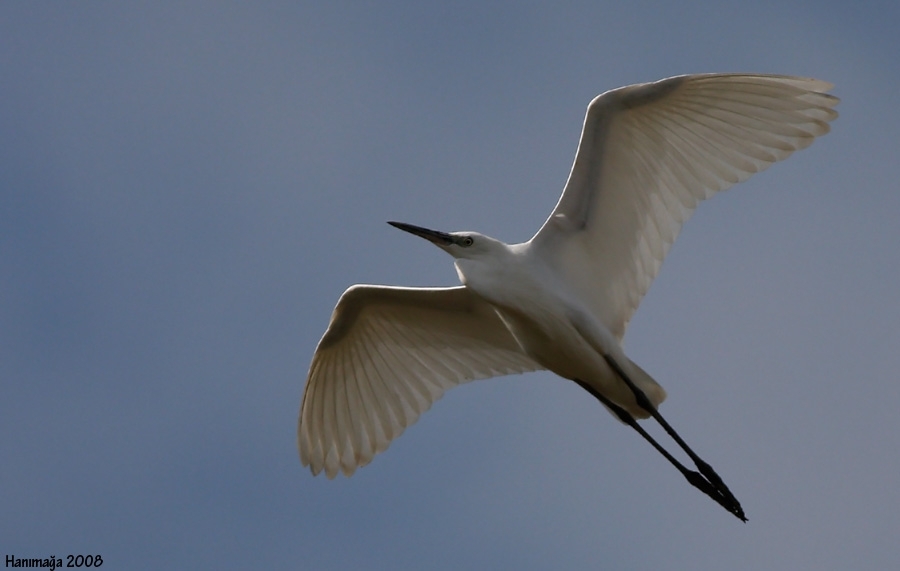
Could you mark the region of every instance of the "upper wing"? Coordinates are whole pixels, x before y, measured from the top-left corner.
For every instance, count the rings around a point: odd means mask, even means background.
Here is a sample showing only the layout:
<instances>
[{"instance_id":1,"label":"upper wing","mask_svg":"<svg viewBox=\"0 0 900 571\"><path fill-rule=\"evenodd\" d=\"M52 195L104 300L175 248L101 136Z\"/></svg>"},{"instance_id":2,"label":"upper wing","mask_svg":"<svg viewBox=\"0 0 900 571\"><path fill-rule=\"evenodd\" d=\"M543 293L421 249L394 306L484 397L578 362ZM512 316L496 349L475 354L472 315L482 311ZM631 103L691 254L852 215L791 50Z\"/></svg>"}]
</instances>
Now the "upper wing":
<instances>
[{"instance_id":1,"label":"upper wing","mask_svg":"<svg viewBox=\"0 0 900 571\"><path fill-rule=\"evenodd\" d=\"M768 75L707 74L674 77L653 83L630 86L606 92L593 100L588 108L576 158L559 203L530 243L556 269L598 318L621 340L630 319L654 278L671 244L698 202L745 179L811 144L815 137L828 133L838 99L826 93L832 85L813 79Z\"/></svg>"},{"instance_id":2,"label":"upper wing","mask_svg":"<svg viewBox=\"0 0 900 571\"><path fill-rule=\"evenodd\" d=\"M317 474L323 469L332 479L340 469L347 476L368 463L448 389L460 383L494 376L537 370L542 368L524 354L493 308L463 287L443 288L409 288L357 285L346 290L337 304L328 328L318 346L312 361L301 407L298 429L298 444L302 463Z\"/></svg>"}]
</instances>

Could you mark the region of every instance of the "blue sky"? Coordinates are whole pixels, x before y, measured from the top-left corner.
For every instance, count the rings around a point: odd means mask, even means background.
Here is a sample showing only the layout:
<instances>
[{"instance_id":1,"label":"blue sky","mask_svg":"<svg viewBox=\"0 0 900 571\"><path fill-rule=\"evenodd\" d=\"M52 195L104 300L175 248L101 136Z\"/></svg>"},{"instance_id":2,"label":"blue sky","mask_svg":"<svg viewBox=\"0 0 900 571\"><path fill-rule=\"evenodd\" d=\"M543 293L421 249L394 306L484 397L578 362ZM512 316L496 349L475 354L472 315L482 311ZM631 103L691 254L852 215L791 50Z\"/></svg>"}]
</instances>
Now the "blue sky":
<instances>
[{"instance_id":1,"label":"blue sky","mask_svg":"<svg viewBox=\"0 0 900 571\"><path fill-rule=\"evenodd\" d=\"M635 2L622 3L190 3L0 3L0 458L0 554L26 557L98 552L109 568L494 569L886 569L898 560L900 437L895 424L900 364L900 195L897 183L900 8L893 2ZM689 486L653 450L574 385L544 373L479 382L452 390L370 466L348 479L312 478L294 450L296 416L310 358L339 294L353 282L443 286L457 283L449 256L383 223L394 219L446 230L476 229L511 243L528 239L555 203L571 164L585 108L591 97L610 88L688 72L753 71L813 76L831 81L842 101L832 133L789 160L702 205L676 243L625 337L626 352L668 390L664 414L729 483L751 518L745 526Z\"/></svg>"}]
</instances>

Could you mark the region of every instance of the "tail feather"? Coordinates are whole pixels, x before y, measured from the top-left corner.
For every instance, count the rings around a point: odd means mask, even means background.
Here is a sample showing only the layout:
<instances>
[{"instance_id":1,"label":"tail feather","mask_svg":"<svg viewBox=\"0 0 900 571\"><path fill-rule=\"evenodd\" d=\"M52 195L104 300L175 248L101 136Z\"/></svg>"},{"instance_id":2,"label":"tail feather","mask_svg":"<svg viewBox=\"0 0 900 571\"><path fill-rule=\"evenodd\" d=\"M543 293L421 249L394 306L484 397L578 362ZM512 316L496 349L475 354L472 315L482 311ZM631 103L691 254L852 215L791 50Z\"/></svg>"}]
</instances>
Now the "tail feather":
<instances>
[{"instance_id":1,"label":"tail feather","mask_svg":"<svg viewBox=\"0 0 900 571\"><path fill-rule=\"evenodd\" d=\"M628 372L630 380L644 393L657 410L660 404L666 399L667 395L666 391L645 371L638 365L629 359L629 363L630 367ZM650 415L647 411L640 407L634 399L629 399L629 402L625 404L624 408L636 418L644 419L649 417Z\"/></svg>"}]
</instances>

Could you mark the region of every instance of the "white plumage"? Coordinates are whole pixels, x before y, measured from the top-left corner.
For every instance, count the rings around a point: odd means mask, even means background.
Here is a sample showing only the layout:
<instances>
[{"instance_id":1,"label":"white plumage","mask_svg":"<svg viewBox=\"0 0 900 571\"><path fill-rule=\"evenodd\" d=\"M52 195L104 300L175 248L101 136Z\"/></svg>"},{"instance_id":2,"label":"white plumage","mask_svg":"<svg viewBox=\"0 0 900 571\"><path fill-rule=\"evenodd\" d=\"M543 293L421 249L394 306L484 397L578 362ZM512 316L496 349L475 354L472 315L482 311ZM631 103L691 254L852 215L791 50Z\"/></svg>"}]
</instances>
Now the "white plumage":
<instances>
[{"instance_id":1,"label":"white plumage","mask_svg":"<svg viewBox=\"0 0 900 571\"><path fill-rule=\"evenodd\" d=\"M674 77L656 82L619 88L598 96L589 105L575 162L559 203L531 243L545 251L545 259L559 262L557 266L601 320L621 339L627 324L650 285L679 230L700 202L810 145L816 137L828 132L838 98L825 94L832 86L822 81L792 77L727 74L712 74Z\"/></svg>"},{"instance_id":2,"label":"white plumage","mask_svg":"<svg viewBox=\"0 0 900 571\"><path fill-rule=\"evenodd\" d=\"M526 243L509 245L473 232L442 233L404 224L391 224L428 239L452 255L463 286L447 288L409 288L357 285L344 292L312 360L300 413L298 439L301 461L315 473L350 475L381 451L450 387L476 379L546 369L578 382L612 408L619 407L635 418L649 416L666 396L661 386L622 353L620 343L628 324L682 226L699 202L806 147L828 131L838 99L826 93L831 85L817 80L775 75L707 74L684 76L612 90L597 97L589 104L576 157L562 196L542 228ZM650 400L653 410L641 406L621 376L627 376Z\"/></svg>"},{"instance_id":3,"label":"white plumage","mask_svg":"<svg viewBox=\"0 0 900 571\"><path fill-rule=\"evenodd\" d=\"M515 340L491 307L462 286L451 288L408 288L354 285L341 296L328 329L318 346L311 366L303 403L299 439L301 461L317 473L324 468L328 477L334 477L340 468L349 476L358 467L368 463L448 389L462 382L535 370L541 367L521 352Z\"/></svg>"}]
</instances>

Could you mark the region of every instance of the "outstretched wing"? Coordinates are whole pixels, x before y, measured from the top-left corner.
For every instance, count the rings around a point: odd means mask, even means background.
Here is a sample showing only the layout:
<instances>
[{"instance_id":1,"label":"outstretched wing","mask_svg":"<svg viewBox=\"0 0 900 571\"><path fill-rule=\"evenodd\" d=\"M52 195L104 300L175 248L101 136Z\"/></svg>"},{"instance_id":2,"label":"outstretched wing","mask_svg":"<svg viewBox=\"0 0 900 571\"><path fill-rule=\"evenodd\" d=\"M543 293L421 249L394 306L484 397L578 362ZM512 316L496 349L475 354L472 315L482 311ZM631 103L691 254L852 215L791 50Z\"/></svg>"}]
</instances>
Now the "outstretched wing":
<instances>
[{"instance_id":1,"label":"outstretched wing","mask_svg":"<svg viewBox=\"0 0 900 571\"><path fill-rule=\"evenodd\" d=\"M409 288L357 285L348 289L340 299L312 360L301 407L298 429L298 443L301 461L316 475L324 469L330 479L340 470L348 476L381 452L452 386L472 380L541 369L524 353L492 307L463 287L443 288Z\"/></svg>"},{"instance_id":2,"label":"outstretched wing","mask_svg":"<svg viewBox=\"0 0 900 571\"><path fill-rule=\"evenodd\" d=\"M670 245L699 202L810 145L816 137L827 133L839 99L826 93L832 85L813 79L768 75L708 74L675 77L648 84L634 85L606 92L594 99L588 107L580 143L566 187L554 211L530 242L550 265L556 268L591 310L619 339L658 271Z\"/></svg>"}]
</instances>

